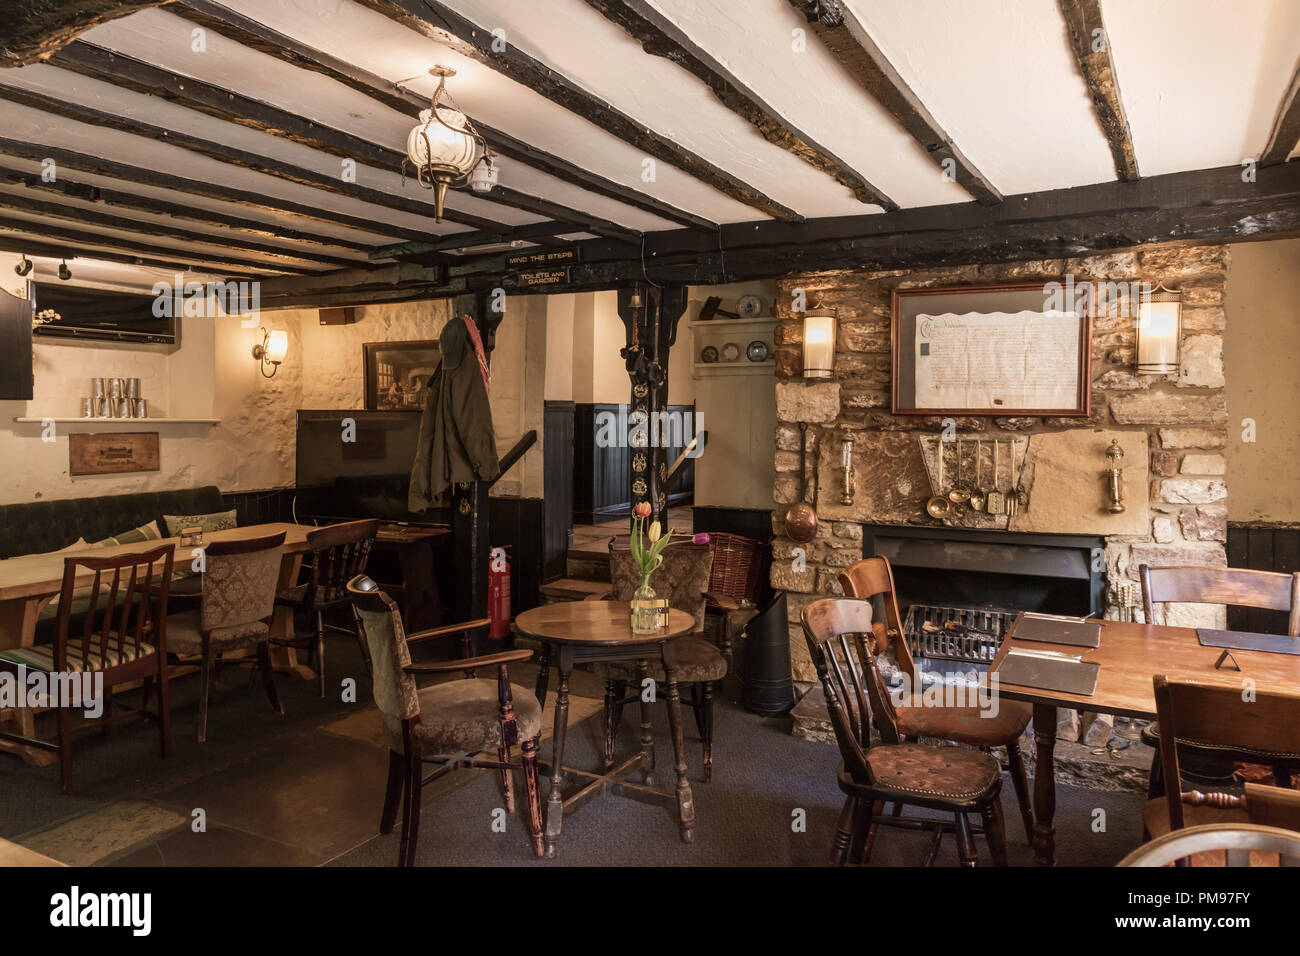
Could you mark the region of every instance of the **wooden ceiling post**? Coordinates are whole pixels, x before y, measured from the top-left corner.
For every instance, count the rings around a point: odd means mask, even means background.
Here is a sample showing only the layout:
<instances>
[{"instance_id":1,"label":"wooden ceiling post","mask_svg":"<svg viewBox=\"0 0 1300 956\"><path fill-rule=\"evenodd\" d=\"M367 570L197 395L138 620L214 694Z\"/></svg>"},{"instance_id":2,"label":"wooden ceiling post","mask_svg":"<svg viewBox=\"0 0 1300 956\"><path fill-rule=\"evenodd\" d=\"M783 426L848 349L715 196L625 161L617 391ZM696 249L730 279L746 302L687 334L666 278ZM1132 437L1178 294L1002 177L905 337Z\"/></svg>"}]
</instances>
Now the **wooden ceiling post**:
<instances>
[{"instance_id":1,"label":"wooden ceiling post","mask_svg":"<svg viewBox=\"0 0 1300 956\"><path fill-rule=\"evenodd\" d=\"M626 443L630 467L630 500L633 506L647 501L651 509L651 521L659 520L666 530L667 508L667 467L665 414L668 408L668 372L670 347L675 343L677 326L688 302L686 286L680 284L662 285L637 282L618 289L618 311L626 329L626 345L621 351L631 382L627 433L617 436Z\"/></svg>"},{"instance_id":2,"label":"wooden ceiling post","mask_svg":"<svg viewBox=\"0 0 1300 956\"><path fill-rule=\"evenodd\" d=\"M1097 117L1110 149L1119 181L1129 182L1138 180L1140 175L1128 123L1120 94L1116 72L1099 0L1058 0L1078 67L1092 99Z\"/></svg>"}]
</instances>

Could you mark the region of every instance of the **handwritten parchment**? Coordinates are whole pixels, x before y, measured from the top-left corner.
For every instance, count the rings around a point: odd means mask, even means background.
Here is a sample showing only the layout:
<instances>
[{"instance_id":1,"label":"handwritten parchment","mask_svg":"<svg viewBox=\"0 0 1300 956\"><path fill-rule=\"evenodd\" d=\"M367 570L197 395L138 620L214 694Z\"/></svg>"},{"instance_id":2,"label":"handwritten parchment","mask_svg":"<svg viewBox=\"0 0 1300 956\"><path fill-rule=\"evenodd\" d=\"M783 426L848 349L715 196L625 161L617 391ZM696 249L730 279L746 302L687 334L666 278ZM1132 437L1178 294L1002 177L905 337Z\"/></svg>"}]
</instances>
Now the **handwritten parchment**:
<instances>
[{"instance_id":1,"label":"handwritten parchment","mask_svg":"<svg viewBox=\"0 0 1300 956\"><path fill-rule=\"evenodd\" d=\"M915 346L916 407L939 409L1069 409L1077 406L1081 323L1077 313L1055 311L1013 313L919 314Z\"/></svg>"}]
</instances>

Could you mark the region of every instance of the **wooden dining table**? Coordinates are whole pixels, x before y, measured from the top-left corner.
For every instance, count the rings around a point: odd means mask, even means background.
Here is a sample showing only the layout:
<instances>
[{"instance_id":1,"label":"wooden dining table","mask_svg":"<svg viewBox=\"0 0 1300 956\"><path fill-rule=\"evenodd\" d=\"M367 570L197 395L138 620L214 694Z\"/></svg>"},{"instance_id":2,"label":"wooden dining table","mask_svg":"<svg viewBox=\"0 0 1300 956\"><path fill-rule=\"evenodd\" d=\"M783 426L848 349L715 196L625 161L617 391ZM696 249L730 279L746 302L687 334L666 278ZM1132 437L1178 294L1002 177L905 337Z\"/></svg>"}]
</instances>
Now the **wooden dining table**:
<instances>
[{"instance_id":1,"label":"wooden dining table","mask_svg":"<svg viewBox=\"0 0 1300 956\"><path fill-rule=\"evenodd\" d=\"M1230 663L1215 669L1223 649L1201 646L1194 628L1101 620L1100 646L1094 649L1053 643L1027 641L1009 637L1004 640L989 672L994 672L1012 648L1077 655L1100 666L1093 695L1072 694L998 682L997 695L1032 703L1037 765L1034 776L1034 852L1037 865L1052 866L1055 862L1055 792L1054 761L1058 708L1152 720L1156 717L1153 677L1159 673L1172 677L1206 678L1227 681L1251 679L1260 685L1281 685L1292 691L1300 684L1300 655L1241 650L1231 651L1240 670L1233 669Z\"/></svg>"},{"instance_id":2,"label":"wooden dining table","mask_svg":"<svg viewBox=\"0 0 1300 956\"><path fill-rule=\"evenodd\" d=\"M169 543L175 550L176 567L181 568L193 559L193 546L181 547L179 537L42 555L31 555L0 560L0 648L29 647L35 643L35 633L40 613L60 592L64 571L64 559L70 557L103 557L150 550ZM285 532L285 541L277 589L286 589L297 583L303 554L307 552L306 536L316 527L289 523L265 523L203 534L203 542L243 540ZM43 766L57 761L57 754L10 741L0 741L0 751L16 753L29 764ZM276 669L314 680L314 671L298 661L292 648L273 647ZM17 720L20 735L34 737L34 712L27 708L2 708L0 712L0 721ZM292 609L277 608L271 631L272 638L286 638L293 635ZM86 570L77 580L78 585L91 586L95 573Z\"/></svg>"}]
</instances>

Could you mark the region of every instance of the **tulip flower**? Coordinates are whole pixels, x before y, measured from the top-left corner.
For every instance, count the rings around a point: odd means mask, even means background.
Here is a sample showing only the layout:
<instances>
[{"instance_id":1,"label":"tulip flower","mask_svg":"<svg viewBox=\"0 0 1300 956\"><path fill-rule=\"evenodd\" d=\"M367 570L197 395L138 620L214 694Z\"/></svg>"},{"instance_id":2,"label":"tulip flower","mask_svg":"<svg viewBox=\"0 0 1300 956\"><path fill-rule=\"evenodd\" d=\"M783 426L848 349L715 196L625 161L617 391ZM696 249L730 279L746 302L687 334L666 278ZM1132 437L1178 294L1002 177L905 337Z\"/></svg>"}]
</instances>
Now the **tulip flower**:
<instances>
[{"instance_id":1,"label":"tulip flower","mask_svg":"<svg viewBox=\"0 0 1300 956\"><path fill-rule=\"evenodd\" d=\"M656 542L660 539L662 533L660 523L656 521L651 524L648 533L648 538L652 544Z\"/></svg>"}]
</instances>

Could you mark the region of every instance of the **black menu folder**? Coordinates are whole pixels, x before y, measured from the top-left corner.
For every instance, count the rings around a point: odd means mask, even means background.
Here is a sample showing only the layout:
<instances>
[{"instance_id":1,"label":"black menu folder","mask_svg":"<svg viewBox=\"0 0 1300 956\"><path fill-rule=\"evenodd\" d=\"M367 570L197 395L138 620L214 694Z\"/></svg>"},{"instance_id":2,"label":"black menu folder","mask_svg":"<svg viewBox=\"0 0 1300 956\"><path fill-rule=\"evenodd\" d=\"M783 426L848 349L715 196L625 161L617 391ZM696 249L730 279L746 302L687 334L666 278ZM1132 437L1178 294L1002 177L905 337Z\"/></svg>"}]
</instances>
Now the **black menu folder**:
<instances>
[{"instance_id":1,"label":"black menu folder","mask_svg":"<svg viewBox=\"0 0 1300 956\"><path fill-rule=\"evenodd\" d=\"M1026 611L1013 627L1010 637L1020 640L1060 644L1097 649L1100 645L1101 625L1097 622L1084 621L1046 616L1038 616Z\"/></svg>"},{"instance_id":2,"label":"black menu folder","mask_svg":"<svg viewBox=\"0 0 1300 956\"><path fill-rule=\"evenodd\" d=\"M1197 628L1198 642L1203 646L1237 650L1248 650L1295 655L1300 655L1300 638L1284 635L1269 634L1204 628Z\"/></svg>"},{"instance_id":3,"label":"black menu folder","mask_svg":"<svg viewBox=\"0 0 1300 956\"><path fill-rule=\"evenodd\" d=\"M1001 682L1021 686L1085 696L1091 696L1095 691L1100 664L1090 661L1076 661L1065 658L1056 659L1047 657L1022 655L1009 651L995 672Z\"/></svg>"}]
</instances>

